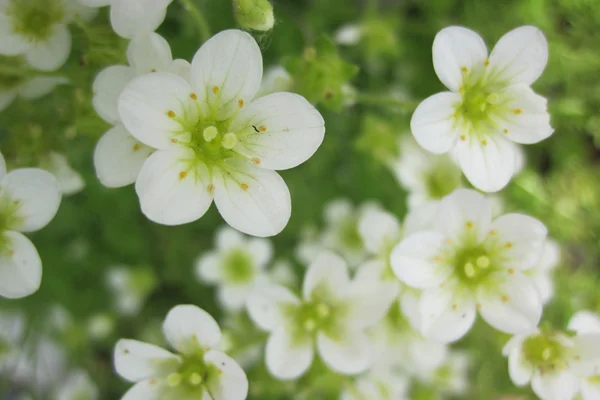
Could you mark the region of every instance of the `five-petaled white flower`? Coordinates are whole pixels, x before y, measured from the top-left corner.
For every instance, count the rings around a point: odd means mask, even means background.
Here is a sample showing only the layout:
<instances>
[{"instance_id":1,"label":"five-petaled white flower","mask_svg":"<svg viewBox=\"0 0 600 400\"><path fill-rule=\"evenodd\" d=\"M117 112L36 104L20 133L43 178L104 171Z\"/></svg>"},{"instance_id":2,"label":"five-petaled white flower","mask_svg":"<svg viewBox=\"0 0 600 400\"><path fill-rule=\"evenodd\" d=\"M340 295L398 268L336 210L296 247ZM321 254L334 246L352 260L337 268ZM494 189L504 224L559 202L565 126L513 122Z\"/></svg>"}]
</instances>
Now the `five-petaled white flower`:
<instances>
[{"instance_id":1,"label":"five-petaled white flower","mask_svg":"<svg viewBox=\"0 0 600 400\"><path fill-rule=\"evenodd\" d=\"M174 354L157 346L129 339L121 339L116 345L114 353L116 372L127 380L136 383L122 398L128 400L168 399L193 399L242 400L246 398L248 391L248 383L245 373L234 360L219 350L221 339L221 331L216 321L205 311L193 305L178 305L169 311L163 325L163 332L168 342L179 354Z\"/></svg>"},{"instance_id":2,"label":"five-petaled white flower","mask_svg":"<svg viewBox=\"0 0 600 400\"><path fill-rule=\"evenodd\" d=\"M439 154L451 151L468 179L478 189L490 192L501 190L509 181L517 168L517 152L515 143L530 144L539 142L552 134L546 99L536 94L529 86L542 74L548 59L548 45L543 33L535 27L523 26L507 33L497 43L489 57L485 43L477 33L462 27L448 27L438 33L433 44L433 63L437 76L450 91L436 94L424 100L417 108L412 116L411 125L412 132L419 144L428 151Z\"/></svg>"},{"instance_id":3,"label":"five-petaled white flower","mask_svg":"<svg viewBox=\"0 0 600 400\"><path fill-rule=\"evenodd\" d=\"M140 141L157 150L144 164L135 183L143 212L150 220L170 226L195 221L205 214L214 199L216 206L227 223L240 231L256 236L272 236L282 231L291 216L291 197L285 182L275 171L293 168L311 157L323 141L325 129L323 119L319 112L302 97L291 93L275 93L252 101L260 85L262 74L262 56L256 41L247 33L237 30L227 30L216 35L205 43L194 56L191 69L191 84L177 75L159 72L138 77L128 84L119 100L119 113L126 128Z\"/></svg>"},{"instance_id":4,"label":"five-petaled white flower","mask_svg":"<svg viewBox=\"0 0 600 400\"><path fill-rule=\"evenodd\" d=\"M18 169L7 173L4 158L0 153L0 296L11 298L20 298L31 294L37 291L41 283L42 273L42 265L40 257L33 243L20 232L34 232L46 226L55 216L61 201L61 194L59 184L53 175L43 170L35 168Z\"/></svg>"},{"instance_id":5,"label":"five-petaled white flower","mask_svg":"<svg viewBox=\"0 0 600 400\"><path fill-rule=\"evenodd\" d=\"M133 38L139 34L153 32L161 25L165 18L167 9L173 0L77 0L89 7L97 7L110 6L110 18L113 29L119 36L129 39Z\"/></svg>"},{"instance_id":6,"label":"five-petaled white flower","mask_svg":"<svg viewBox=\"0 0 600 400\"><path fill-rule=\"evenodd\" d=\"M266 363L270 372L279 379L294 379L305 373L313 361L315 344L322 359L329 368L343 374L357 374L366 370L372 362L372 345L364 330L374 325L382 319L389 306L389 296L380 292L380 285L366 285L359 281L350 281L348 274L348 268L344 260L331 252L324 251L320 253L306 273L303 285L301 299L288 289L277 285L261 285L252 292L248 299L247 306L250 317L262 329L271 332L266 348Z\"/></svg>"},{"instance_id":7,"label":"five-petaled white flower","mask_svg":"<svg viewBox=\"0 0 600 400\"><path fill-rule=\"evenodd\" d=\"M202 281L213 284L219 284L218 297L221 304L229 310L238 310L244 307L247 298L254 285L266 278L264 271L272 256L273 251L271 242L263 238L247 238L230 227L224 226L216 233L216 242L217 250L203 253L196 263L196 275Z\"/></svg>"},{"instance_id":8,"label":"five-petaled white flower","mask_svg":"<svg viewBox=\"0 0 600 400\"><path fill-rule=\"evenodd\" d=\"M182 59L173 59L171 50L167 41L155 32L137 35L130 43L126 52L129 66L115 65L107 67L100 72L95 79L93 86L94 95L92 101L95 109L99 116L109 123L115 125L100 138L94 153L94 164L98 178L106 187L121 187L134 183L143 164L154 149L145 145L134 138L122 124L118 111L118 99L127 84L137 76L155 72L170 72L188 80L190 75L190 63Z\"/></svg>"},{"instance_id":9,"label":"five-petaled white flower","mask_svg":"<svg viewBox=\"0 0 600 400\"><path fill-rule=\"evenodd\" d=\"M490 202L474 190L458 189L440 202L433 229L412 234L395 247L391 256L391 264L398 278L410 286L424 290L420 302L422 321L421 331L425 336L448 342L454 341L464 336L473 324L478 310L483 319L497 329L509 333L521 333L530 331L537 326L542 312L542 305L539 292L531 278L523 272L534 267L541 257L546 242L547 228L536 219L520 214L507 214L493 220Z\"/></svg>"}]
</instances>

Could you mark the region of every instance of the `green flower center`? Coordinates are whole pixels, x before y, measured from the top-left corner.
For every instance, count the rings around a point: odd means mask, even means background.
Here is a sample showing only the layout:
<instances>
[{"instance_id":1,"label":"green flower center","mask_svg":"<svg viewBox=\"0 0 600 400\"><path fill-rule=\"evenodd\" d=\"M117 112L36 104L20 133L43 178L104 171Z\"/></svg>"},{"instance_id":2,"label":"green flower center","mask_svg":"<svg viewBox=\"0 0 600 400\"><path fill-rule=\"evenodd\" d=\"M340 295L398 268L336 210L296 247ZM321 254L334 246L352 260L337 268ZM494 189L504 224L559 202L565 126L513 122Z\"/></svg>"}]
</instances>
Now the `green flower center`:
<instances>
[{"instance_id":1,"label":"green flower center","mask_svg":"<svg viewBox=\"0 0 600 400\"><path fill-rule=\"evenodd\" d=\"M497 266L493 265L493 261L483 248L482 246L462 248L456 252L450 264L455 267L455 275L465 286L476 286L484 282L491 273L499 269Z\"/></svg>"},{"instance_id":2,"label":"green flower center","mask_svg":"<svg viewBox=\"0 0 600 400\"><path fill-rule=\"evenodd\" d=\"M166 384L171 390L170 395L174 398L201 398L204 392L204 388L210 380L218 378L220 372L216 366L212 365L207 365L204 360L204 352L199 352L194 354L183 356L183 361L178 370L170 374L166 378Z\"/></svg>"},{"instance_id":3,"label":"green flower center","mask_svg":"<svg viewBox=\"0 0 600 400\"><path fill-rule=\"evenodd\" d=\"M44 0L10 0L7 9L7 14L12 20L13 31L17 34L25 36L30 41L40 41L48 38L50 34L52 26L63 21L65 13L64 4L61 0L50 1Z\"/></svg>"},{"instance_id":4,"label":"green flower center","mask_svg":"<svg viewBox=\"0 0 600 400\"><path fill-rule=\"evenodd\" d=\"M222 263L223 272L227 281L234 283L245 283L251 281L254 275L254 269L253 267L254 261L251 255L243 249L234 249L227 253Z\"/></svg>"},{"instance_id":5,"label":"green flower center","mask_svg":"<svg viewBox=\"0 0 600 400\"><path fill-rule=\"evenodd\" d=\"M541 333L527 338L522 345L524 357L527 361L543 372L548 371L561 370L567 367L566 352L563 346L557 338L550 334L545 334Z\"/></svg>"}]
</instances>

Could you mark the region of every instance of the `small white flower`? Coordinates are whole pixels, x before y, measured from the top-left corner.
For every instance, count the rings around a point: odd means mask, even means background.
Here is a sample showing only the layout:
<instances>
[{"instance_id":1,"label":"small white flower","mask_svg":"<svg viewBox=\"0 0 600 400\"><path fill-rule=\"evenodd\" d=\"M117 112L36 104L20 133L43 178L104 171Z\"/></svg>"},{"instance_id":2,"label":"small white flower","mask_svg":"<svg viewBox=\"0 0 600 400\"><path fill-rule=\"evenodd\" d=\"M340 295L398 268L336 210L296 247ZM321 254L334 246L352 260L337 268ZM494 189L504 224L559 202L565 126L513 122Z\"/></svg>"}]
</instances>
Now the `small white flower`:
<instances>
[{"instance_id":1,"label":"small white flower","mask_svg":"<svg viewBox=\"0 0 600 400\"><path fill-rule=\"evenodd\" d=\"M107 286L111 290L116 308L121 315L133 315L138 313L142 308L150 292L154 289L156 282L153 273L148 269L132 269L126 266L120 265L111 267L107 270L106 277Z\"/></svg>"},{"instance_id":2,"label":"small white flower","mask_svg":"<svg viewBox=\"0 0 600 400\"><path fill-rule=\"evenodd\" d=\"M165 18L167 9L173 0L77 0L89 7L97 7L110 6L110 18L113 29L120 36L129 39L133 39L137 34L149 33L154 31L161 25Z\"/></svg>"},{"instance_id":3,"label":"small white flower","mask_svg":"<svg viewBox=\"0 0 600 400\"><path fill-rule=\"evenodd\" d=\"M248 238L228 226L224 226L216 234L216 250L203 253L196 263L196 275L199 280L211 284L218 285L218 298L223 307L229 310L238 310L242 309L251 290L257 283L266 279L265 268L272 258L273 249L270 241L262 238Z\"/></svg>"},{"instance_id":4,"label":"small white flower","mask_svg":"<svg viewBox=\"0 0 600 400\"><path fill-rule=\"evenodd\" d=\"M98 389L87 373L82 370L78 370L69 374L65 381L59 384L54 397L55 400L94 400L98 399L99 395Z\"/></svg>"},{"instance_id":5,"label":"small white flower","mask_svg":"<svg viewBox=\"0 0 600 400\"><path fill-rule=\"evenodd\" d=\"M580 393L583 400L596 400L600 399L600 356L585 366L583 371L579 371L580 381ZM593 334L597 339L595 340L600 340L600 318L595 314L589 311L580 311L573 315L568 325L568 329L575 332L579 335L584 335Z\"/></svg>"},{"instance_id":6,"label":"small white flower","mask_svg":"<svg viewBox=\"0 0 600 400\"><path fill-rule=\"evenodd\" d=\"M143 164L154 149L145 145L133 137L122 124L118 111L118 99L127 84L137 76L155 72L169 72L180 76L189 81L191 65L186 61L181 59L173 59L169 44L164 38L153 32L136 36L130 43L127 50L127 58L130 66L116 65L107 67L98 73L93 84L94 95L92 101L95 109L99 116L109 123L115 125L100 138L94 153L94 164L98 178L106 187L121 187L134 183Z\"/></svg>"},{"instance_id":7,"label":"small white flower","mask_svg":"<svg viewBox=\"0 0 600 400\"><path fill-rule=\"evenodd\" d=\"M545 99L534 92L530 86L541 74L548 60L548 45L543 33L535 27L523 26L505 34L498 42L489 56L484 42L477 33L462 27L448 27L438 33L433 44L433 62L437 76L450 91L436 94L424 100L417 108L412 116L411 125L412 132L419 144L428 151L439 154L451 151L468 180L478 189L493 192L500 190L509 182L517 166L517 152L515 143L526 144L537 143L553 134Z\"/></svg>"},{"instance_id":8,"label":"small white flower","mask_svg":"<svg viewBox=\"0 0 600 400\"><path fill-rule=\"evenodd\" d=\"M248 392L248 383L245 373L233 359L218 350L221 342L221 331L216 321L205 311L193 305L178 305L169 311L163 325L164 336L178 354L174 354L157 346L129 339L121 339L115 346L114 358L117 373L127 380L136 384L121 398L126 400L175 399L245 400Z\"/></svg>"},{"instance_id":9,"label":"small white flower","mask_svg":"<svg viewBox=\"0 0 600 400\"><path fill-rule=\"evenodd\" d=\"M19 96L25 99L32 100L38 99L52 92L56 86L70 82L65 77L38 76L30 78L15 75L10 77L10 81L2 82L2 86L0 86L0 112L5 109Z\"/></svg>"},{"instance_id":10,"label":"small white flower","mask_svg":"<svg viewBox=\"0 0 600 400\"><path fill-rule=\"evenodd\" d=\"M265 72L259 89L256 95L256 98L262 97L277 92L286 92L291 90L293 86L293 78L283 66L279 65L275 65L268 68Z\"/></svg>"},{"instance_id":11,"label":"small white flower","mask_svg":"<svg viewBox=\"0 0 600 400\"><path fill-rule=\"evenodd\" d=\"M113 331L115 327L115 322L113 317L107 314L94 314L88 319L86 328L89 335L91 339L96 340L103 340L107 338Z\"/></svg>"},{"instance_id":12,"label":"small white flower","mask_svg":"<svg viewBox=\"0 0 600 400\"><path fill-rule=\"evenodd\" d=\"M85 182L79 173L70 166L66 157L62 154L55 152L51 152L45 156L40 163L40 168L46 170L54 175L58 182L63 195L67 196L75 194L81 191L85 186Z\"/></svg>"},{"instance_id":13,"label":"small white flower","mask_svg":"<svg viewBox=\"0 0 600 400\"><path fill-rule=\"evenodd\" d=\"M71 0L55 0L49 2L45 0L5 0L0 3L0 54L9 55L24 55L28 63L33 67L40 70L49 71L58 69L66 62L71 50L71 34L67 25L77 14L81 14L81 8Z\"/></svg>"},{"instance_id":14,"label":"small white flower","mask_svg":"<svg viewBox=\"0 0 600 400\"><path fill-rule=\"evenodd\" d=\"M352 46L358 44L363 36L364 32L363 28L358 24L350 24L343 26L335 32L334 37L335 42L341 45Z\"/></svg>"},{"instance_id":15,"label":"small white flower","mask_svg":"<svg viewBox=\"0 0 600 400\"><path fill-rule=\"evenodd\" d=\"M266 346L266 363L269 370L275 377L285 380L297 378L305 373L313 361L315 344L322 359L329 368L343 374L357 374L366 370L372 362L372 347L365 329L374 325L384 316L389 306L388 297L379 292L380 286L366 285L359 281L349 281L348 268L344 260L330 252L322 252L309 268L305 276L301 299L285 287L274 285L265 285L256 288L248 299L247 306L250 317L260 328L271 333Z\"/></svg>"},{"instance_id":16,"label":"small white flower","mask_svg":"<svg viewBox=\"0 0 600 400\"><path fill-rule=\"evenodd\" d=\"M0 295L9 298L19 298L27 296L37 291L41 283L42 273L42 265L40 257L33 243L20 232L34 232L46 226L55 216L61 201L60 185L51 173L35 168L29 168L19 169L6 173L6 166L3 158L0 153Z\"/></svg>"},{"instance_id":17,"label":"small white flower","mask_svg":"<svg viewBox=\"0 0 600 400\"><path fill-rule=\"evenodd\" d=\"M247 32L228 30L215 35L200 48L192 61L191 84L179 76L159 72L138 77L128 84L119 100L119 113L126 128L140 141L157 150L144 164L136 181L136 191L140 200L142 212L151 220L166 225L184 224L201 218L214 200L218 210L227 223L236 229L254 236L272 236L282 231L291 216L291 197L285 182L275 171L293 168L312 156L323 141L325 129L323 119L319 112L302 97L291 93L277 93L253 100L262 78L262 56L255 40Z\"/></svg>"},{"instance_id":18,"label":"small white flower","mask_svg":"<svg viewBox=\"0 0 600 400\"><path fill-rule=\"evenodd\" d=\"M374 370L359 378L351 385L343 389L340 400L409 400L409 381L403 376L388 370Z\"/></svg>"},{"instance_id":19,"label":"small white flower","mask_svg":"<svg viewBox=\"0 0 600 400\"><path fill-rule=\"evenodd\" d=\"M433 229L414 233L402 241L392 252L391 262L397 277L410 286L424 290L420 302L422 321L421 331L425 336L448 342L457 340L466 334L474 323L477 309L483 319L496 329L509 333L520 333L530 331L537 326L542 312L542 301L533 280L523 272L536 266L541 256L546 242L547 228L536 219L520 214L507 214L492 220L491 204L480 194L473 190L459 189L442 200L438 208Z\"/></svg>"}]
</instances>

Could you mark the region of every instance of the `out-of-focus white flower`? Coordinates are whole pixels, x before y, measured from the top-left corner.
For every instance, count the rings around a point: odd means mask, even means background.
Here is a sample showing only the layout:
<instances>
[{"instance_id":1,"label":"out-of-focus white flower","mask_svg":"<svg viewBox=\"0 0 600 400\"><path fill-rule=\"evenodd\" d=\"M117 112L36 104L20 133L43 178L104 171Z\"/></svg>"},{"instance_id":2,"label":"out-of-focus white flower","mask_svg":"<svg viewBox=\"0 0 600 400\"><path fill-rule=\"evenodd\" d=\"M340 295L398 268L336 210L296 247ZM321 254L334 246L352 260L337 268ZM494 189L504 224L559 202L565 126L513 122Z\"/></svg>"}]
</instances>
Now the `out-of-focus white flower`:
<instances>
[{"instance_id":1,"label":"out-of-focus white flower","mask_svg":"<svg viewBox=\"0 0 600 400\"><path fill-rule=\"evenodd\" d=\"M28 78L14 75L14 76L10 77L10 81L2 82L0 85L0 112L5 109L19 96L25 99L32 100L38 99L52 92L56 86L70 82L65 77L39 76Z\"/></svg>"},{"instance_id":2,"label":"out-of-focus white flower","mask_svg":"<svg viewBox=\"0 0 600 400\"><path fill-rule=\"evenodd\" d=\"M268 277L271 282L281 285L291 287L295 287L298 282L298 278L295 273L292 263L290 261L281 259L283 260L277 260L273 263L268 272Z\"/></svg>"},{"instance_id":3,"label":"out-of-focus white flower","mask_svg":"<svg viewBox=\"0 0 600 400\"><path fill-rule=\"evenodd\" d=\"M435 388L438 393L444 396L456 396L460 397L469 387L469 376L470 358L468 354L464 352L454 351L449 351L445 358L443 363L428 376L420 379L425 383Z\"/></svg>"},{"instance_id":4,"label":"out-of-focus white flower","mask_svg":"<svg viewBox=\"0 0 600 400\"><path fill-rule=\"evenodd\" d=\"M110 6L110 18L113 29L120 36L128 39L132 39L139 34L149 33L154 31L161 25L165 18L167 9L173 0L77 0L89 7L95 7Z\"/></svg>"},{"instance_id":5,"label":"out-of-focus white flower","mask_svg":"<svg viewBox=\"0 0 600 400\"><path fill-rule=\"evenodd\" d=\"M355 45L359 43L363 35L363 29L360 25L356 24L351 24L343 26L334 33L334 38L335 42L341 45L350 46Z\"/></svg>"},{"instance_id":6,"label":"out-of-focus white flower","mask_svg":"<svg viewBox=\"0 0 600 400\"><path fill-rule=\"evenodd\" d=\"M122 124L118 111L118 99L127 84L137 76L155 72L170 72L189 81L191 65L187 61L180 59L173 59L169 44L164 38L154 32L137 35L130 43L127 50L127 58L130 66L116 65L107 67L98 73L93 84L94 95L92 101L95 109L101 118L115 126L109 130L100 138L94 153L94 163L99 180L107 187L120 187L128 185L135 181L144 162L154 150L134 138Z\"/></svg>"},{"instance_id":7,"label":"out-of-focus white flower","mask_svg":"<svg viewBox=\"0 0 600 400\"><path fill-rule=\"evenodd\" d=\"M537 326L542 312L541 298L533 280L523 272L536 266L541 258L546 241L547 228L536 219L520 214L506 214L493 220L491 206L484 196L472 190L458 189L441 201L434 223L434 229L414 233L402 241L392 252L391 261L395 273L406 285L424 290L419 303L422 320L421 331L425 336L448 342L457 340L466 334L474 323L477 311L493 327L506 333L518 333L529 332Z\"/></svg>"},{"instance_id":8,"label":"out-of-focus white flower","mask_svg":"<svg viewBox=\"0 0 600 400\"><path fill-rule=\"evenodd\" d=\"M228 226L224 226L217 231L215 240L216 250L204 252L196 262L196 276L201 281L218 286L218 298L222 306L229 310L235 311L242 309L251 290L257 283L266 280L265 269L267 265L272 259L273 249L270 241L262 238L248 238Z\"/></svg>"},{"instance_id":9,"label":"out-of-focus white flower","mask_svg":"<svg viewBox=\"0 0 600 400\"><path fill-rule=\"evenodd\" d=\"M59 384L54 397L54 400L96 400L99 396L99 392L97 387L86 372L82 370L76 370L78 371L71 372L65 380Z\"/></svg>"},{"instance_id":10,"label":"out-of-focus white flower","mask_svg":"<svg viewBox=\"0 0 600 400\"><path fill-rule=\"evenodd\" d=\"M20 232L34 232L46 226L54 217L59 207L61 200L61 194L58 182L50 172L35 168L18 169L7 173L4 159L0 154L0 296L11 298L19 298L27 296L37 291L41 283L42 273L42 263L39 255L33 243Z\"/></svg>"},{"instance_id":11,"label":"out-of-focus white flower","mask_svg":"<svg viewBox=\"0 0 600 400\"><path fill-rule=\"evenodd\" d=\"M256 98L262 97L274 93L291 91L293 84L293 78L283 66L279 65L275 65L268 68L264 73L260 87L256 95Z\"/></svg>"},{"instance_id":12,"label":"out-of-focus white flower","mask_svg":"<svg viewBox=\"0 0 600 400\"><path fill-rule=\"evenodd\" d=\"M147 297L154 288L156 284L156 279L150 269L132 269L126 266L119 265L109 268L106 274L106 279L107 285L113 294L115 306L121 315L132 315L138 313L144 305Z\"/></svg>"},{"instance_id":13,"label":"out-of-focus white flower","mask_svg":"<svg viewBox=\"0 0 600 400\"><path fill-rule=\"evenodd\" d=\"M87 331L93 340L103 340L109 337L113 331L115 323L114 318L107 314L96 314L91 316L87 322Z\"/></svg>"},{"instance_id":14,"label":"out-of-focus white flower","mask_svg":"<svg viewBox=\"0 0 600 400\"><path fill-rule=\"evenodd\" d=\"M66 157L62 154L55 152L50 152L40 161L40 168L41 168L53 174L58 181L63 195L67 196L75 194L81 191L85 186L85 182L79 173L70 166Z\"/></svg>"},{"instance_id":15,"label":"out-of-focus white flower","mask_svg":"<svg viewBox=\"0 0 600 400\"><path fill-rule=\"evenodd\" d=\"M60 347L52 340L44 335L35 341L21 342L16 350L5 360L4 369L13 381L20 383L29 388L35 391L48 391L55 387L63 377L66 370L67 361L64 349Z\"/></svg>"},{"instance_id":16,"label":"out-of-focus white flower","mask_svg":"<svg viewBox=\"0 0 600 400\"><path fill-rule=\"evenodd\" d=\"M372 363L372 346L365 330L381 320L389 307L391 296L387 293L381 291L381 286L365 284L359 281L350 281L347 264L342 258L330 252L325 251L320 254L307 271L304 280L301 299L285 287L274 285L264 285L256 288L250 296L247 303L249 315L260 328L271 333L266 346L266 363L271 374L280 379L294 379L305 373L312 363L316 346L321 357L327 366L337 372L344 374L357 374L366 370Z\"/></svg>"},{"instance_id":17,"label":"out-of-focus white flower","mask_svg":"<svg viewBox=\"0 0 600 400\"><path fill-rule=\"evenodd\" d=\"M216 321L205 311L193 305L179 305L170 310L163 324L163 334L177 354L172 353L157 346L129 339L122 339L116 344L114 353L116 372L125 379L136 384L121 398L129 400L167 399L183 399L245 400L248 392L248 383L245 373L234 360L219 350L221 342L221 331Z\"/></svg>"},{"instance_id":18,"label":"out-of-focus white flower","mask_svg":"<svg viewBox=\"0 0 600 400\"><path fill-rule=\"evenodd\" d=\"M198 50L192 62L191 83L175 75L159 72L138 77L128 84L119 100L119 113L124 124L134 137L157 150L145 162L136 181L136 189L143 213L151 220L166 225L177 225L192 222L202 217L214 201L221 215L230 226L247 234L263 237L276 235L286 226L291 214L291 198L286 183L276 171L296 167L311 157L323 141L325 130L322 115L301 96L285 92L273 94L253 100L258 90L262 76L262 55L254 37L240 30L226 30L212 37Z\"/></svg>"},{"instance_id":19,"label":"out-of-focus white flower","mask_svg":"<svg viewBox=\"0 0 600 400\"><path fill-rule=\"evenodd\" d=\"M352 384L343 389L339 400L405 400L409 399L409 383L406 378L391 371L385 370L374 370L360 377Z\"/></svg>"},{"instance_id":20,"label":"out-of-focus white flower","mask_svg":"<svg viewBox=\"0 0 600 400\"><path fill-rule=\"evenodd\" d=\"M319 230L314 226L310 225L303 228L300 233L300 238L294 252L295 257L302 265L310 265L321 251L325 248L321 239Z\"/></svg>"},{"instance_id":21,"label":"out-of-focus white flower","mask_svg":"<svg viewBox=\"0 0 600 400\"><path fill-rule=\"evenodd\" d=\"M424 100L416 109L411 119L411 130L418 143L429 152L440 154L451 151L468 180L477 188L489 192L494 192L503 188L510 180L518 166L517 144L535 144L553 134L546 99L536 94L529 86L542 74L548 59L548 45L543 33L535 27L525 26L510 31L500 39L489 56L483 39L476 33L466 28L453 26L444 29L437 34L433 44L433 60L435 71L439 78L450 91L436 94Z\"/></svg>"},{"instance_id":22,"label":"out-of-focus white flower","mask_svg":"<svg viewBox=\"0 0 600 400\"><path fill-rule=\"evenodd\" d=\"M597 357L587 364L583 370L577 372L580 379L580 393L583 400L596 400L600 399L600 357ZM575 332L579 335L592 335L596 340L600 340L600 319L597 314L587 311L579 311L573 315L568 325L568 329Z\"/></svg>"}]
</instances>

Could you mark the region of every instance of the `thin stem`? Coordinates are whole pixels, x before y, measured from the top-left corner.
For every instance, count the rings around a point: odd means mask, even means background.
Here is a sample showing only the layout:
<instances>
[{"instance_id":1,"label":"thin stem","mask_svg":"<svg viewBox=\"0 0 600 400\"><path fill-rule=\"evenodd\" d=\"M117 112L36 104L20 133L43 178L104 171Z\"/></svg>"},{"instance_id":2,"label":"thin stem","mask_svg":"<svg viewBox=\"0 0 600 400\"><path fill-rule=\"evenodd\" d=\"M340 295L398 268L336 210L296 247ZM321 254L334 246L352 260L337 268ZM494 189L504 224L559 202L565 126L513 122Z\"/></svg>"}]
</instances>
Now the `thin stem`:
<instances>
[{"instance_id":1,"label":"thin stem","mask_svg":"<svg viewBox=\"0 0 600 400\"><path fill-rule=\"evenodd\" d=\"M187 12L189 12L196 21L199 29L202 41L207 41L210 37L210 28L208 22L199 9L195 3L194 5L194 0L180 0L181 4Z\"/></svg>"},{"instance_id":2,"label":"thin stem","mask_svg":"<svg viewBox=\"0 0 600 400\"><path fill-rule=\"evenodd\" d=\"M356 102L366 105L382 106L386 106L395 108L399 108L406 111L411 111L415 109L419 102L414 100L405 100L394 97L395 96L385 95L361 93L356 95Z\"/></svg>"}]
</instances>

